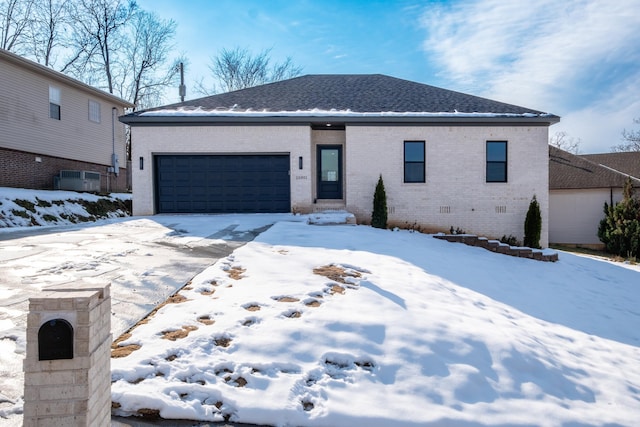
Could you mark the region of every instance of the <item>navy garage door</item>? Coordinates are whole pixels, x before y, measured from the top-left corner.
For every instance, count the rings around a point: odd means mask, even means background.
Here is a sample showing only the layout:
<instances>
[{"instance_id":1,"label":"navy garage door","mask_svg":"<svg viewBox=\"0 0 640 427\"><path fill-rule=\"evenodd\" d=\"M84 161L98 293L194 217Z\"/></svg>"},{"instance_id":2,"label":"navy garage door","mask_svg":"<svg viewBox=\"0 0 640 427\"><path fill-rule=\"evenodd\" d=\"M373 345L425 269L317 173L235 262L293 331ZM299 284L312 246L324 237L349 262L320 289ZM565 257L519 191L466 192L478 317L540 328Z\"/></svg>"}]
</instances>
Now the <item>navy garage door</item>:
<instances>
[{"instance_id":1,"label":"navy garage door","mask_svg":"<svg viewBox=\"0 0 640 427\"><path fill-rule=\"evenodd\" d=\"M154 157L156 202L156 213L278 213L290 211L290 200L289 155L159 155Z\"/></svg>"}]
</instances>

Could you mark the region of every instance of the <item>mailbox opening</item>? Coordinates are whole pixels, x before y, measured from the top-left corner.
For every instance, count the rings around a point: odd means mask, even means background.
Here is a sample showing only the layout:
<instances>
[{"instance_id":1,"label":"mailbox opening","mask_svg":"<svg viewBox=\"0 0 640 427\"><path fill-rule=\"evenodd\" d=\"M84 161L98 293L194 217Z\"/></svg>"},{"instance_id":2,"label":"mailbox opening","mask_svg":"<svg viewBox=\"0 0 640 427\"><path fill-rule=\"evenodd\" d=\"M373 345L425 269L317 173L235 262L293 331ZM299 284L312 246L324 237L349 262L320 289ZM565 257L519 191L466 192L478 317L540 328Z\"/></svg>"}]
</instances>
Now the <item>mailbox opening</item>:
<instances>
[{"instance_id":1,"label":"mailbox opening","mask_svg":"<svg viewBox=\"0 0 640 427\"><path fill-rule=\"evenodd\" d=\"M67 320L58 318L50 320L43 324L38 331L38 348L39 360L48 360L73 359L73 327Z\"/></svg>"}]
</instances>

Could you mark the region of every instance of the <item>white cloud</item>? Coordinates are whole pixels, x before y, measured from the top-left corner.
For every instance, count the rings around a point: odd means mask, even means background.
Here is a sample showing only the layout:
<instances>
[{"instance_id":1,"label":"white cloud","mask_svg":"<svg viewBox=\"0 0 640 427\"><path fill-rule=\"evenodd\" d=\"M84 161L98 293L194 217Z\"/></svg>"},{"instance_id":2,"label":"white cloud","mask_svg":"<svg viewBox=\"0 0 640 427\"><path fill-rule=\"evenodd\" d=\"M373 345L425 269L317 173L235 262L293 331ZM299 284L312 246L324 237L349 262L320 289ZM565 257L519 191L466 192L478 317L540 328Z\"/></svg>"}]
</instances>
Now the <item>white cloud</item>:
<instances>
[{"instance_id":1,"label":"white cloud","mask_svg":"<svg viewBox=\"0 0 640 427\"><path fill-rule=\"evenodd\" d=\"M640 72L613 87L608 96L581 109L572 111L563 116L561 122L551 128L550 134L563 130L576 137L580 137L582 141L581 148L581 153L594 153L611 151L611 147L622 143L622 129L638 131L638 126L633 120L640 117L640 80Z\"/></svg>"},{"instance_id":2,"label":"white cloud","mask_svg":"<svg viewBox=\"0 0 640 427\"><path fill-rule=\"evenodd\" d=\"M629 123L634 116L640 116L635 94L640 93L640 49L636 32L640 25L640 1L576 0L571 1L543 0L535 2L505 2L501 0L477 0L477 1L430 7L421 18L428 35L423 47L444 78L463 90L499 100L555 113L577 121L579 117L604 116ZM590 144L602 146L601 152L618 142L623 125L603 141ZM584 140L590 139L576 123L573 135ZM585 132L593 122L584 122ZM603 123L604 127L620 123ZM634 104L636 113L629 111ZM631 118L621 117L623 112Z\"/></svg>"}]
</instances>

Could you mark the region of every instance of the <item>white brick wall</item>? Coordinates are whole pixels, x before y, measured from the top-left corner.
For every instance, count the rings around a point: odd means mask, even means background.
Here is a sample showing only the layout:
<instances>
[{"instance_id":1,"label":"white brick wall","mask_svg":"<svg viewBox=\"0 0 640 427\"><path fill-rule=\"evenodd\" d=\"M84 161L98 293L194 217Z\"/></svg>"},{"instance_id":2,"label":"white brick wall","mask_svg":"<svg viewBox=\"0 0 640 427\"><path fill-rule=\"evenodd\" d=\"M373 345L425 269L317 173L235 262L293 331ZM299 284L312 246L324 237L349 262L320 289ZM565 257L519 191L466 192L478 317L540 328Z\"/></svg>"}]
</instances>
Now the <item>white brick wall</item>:
<instances>
[{"instance_id":1,"label":"white brick wall","mask_svg":"<svg viewBox=\"0 0 640 427\"><path fill-rule=\"evenodd\" d=\"M511 234L522 240L525 217L531 197L535 194L540 204L543 220L541 246L547 246L548 222L548 158L547 127L473 127L469 126L429 127L354 127L347 127L346 147L347 181L346 190L347 208L355 214L360 221L370 219L374 189L378 178L381 173L385 184L390 223L401 225L418 225L431 231L443 231L458 227L468 232L496 238ZM508 140L508 183L485 183L485 150L487 140ZM426 183L403 183L403 149L405 140L425 140Z\"/></svg>"},{"instance_id":2,"label":"white brick wall","mask_svg":"<svg viewBox=\"0 0 640 427\"><path fill-rule=\"evenodd\" d=\"M245 127L212 126L196 127L132 127L132 167L133 215L150 215L154 213L153 168L153 154L223 154L246 153L279 154L290 154L291 168L291 193L292 209L296 210L298 205L308 206L311 202L311 155L310 140L311 130L303 126L249 126ZM298 159L301 155L303 159L303 170L298 169ZM139 169L139 157L144 157L144 170Z\"/></svg>"},{"instance_id":3,"label":"white brick wall","mask_svg":"<svg viewBox=\"0 0 640 427\"><path fill-rule=\"evenodd\" d=\"M133 215L149 215L154 213L152 159L154 154L188 153L215 154L248 153L289 153L291 161L291 195L292 211L307 212L314 210L315 186L315 152L317 144L342 144L344 148L344 206L355 214L359 221L369 221L372 207L373 193L379 174L383 175L388 201L390 222L397 225L415 225L430 231L443 231L458 227L468 232L496 238L511 234L522 240L524 221L531 197L535 194L540 204L543 220L541 244L544 248L548 243L548 128L544 126L423 126L347 126L346 131L313 131L307 126L192 126L186 127L133 127ZM426 184L404 184L403 179L403 144L405 140L424 140L426 144ZM485 183L485 148L487 140L508 140L508 183ZM144 157L145 170L139 170L139 157ZM298 169L298 159L303 156L303 170Z\"/></svg>"}]
</instances>

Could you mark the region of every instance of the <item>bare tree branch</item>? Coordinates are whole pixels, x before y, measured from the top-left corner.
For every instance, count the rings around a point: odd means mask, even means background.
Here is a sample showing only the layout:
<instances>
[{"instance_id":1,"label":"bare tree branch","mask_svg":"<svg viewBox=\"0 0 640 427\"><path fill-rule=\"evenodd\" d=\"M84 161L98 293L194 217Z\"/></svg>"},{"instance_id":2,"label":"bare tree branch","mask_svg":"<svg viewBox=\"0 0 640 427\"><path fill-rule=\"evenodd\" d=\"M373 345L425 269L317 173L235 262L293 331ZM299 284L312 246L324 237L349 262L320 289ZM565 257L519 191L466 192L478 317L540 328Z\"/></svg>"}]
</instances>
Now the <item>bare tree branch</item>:
<instances>
[{"instance_id":1,"label":"bare tree branch","mask_svg":"<svg viewBox=\"0 0 640 427\"><path fill-rule=\"evenodd\" d=\"M34 0L2 0L0 3L0 48L22 54L23 47L27 42L26 33L29 27L31 11L34 4Z\"/></svg>"},{"instance_id":2,"label":"bare tree branch","mask_svg":"<svg viewBox=\"0 0 640 427\"><path fill-rule=\"evenodd\" d=\"M622 135L624 142L612 147L612 151L616 152L640 151L640 130L632 131L628 131L624 128ZM635 124L640 124L640 118L633 119Z\"/></svg>"},{"instance_id":3,"label":"bare tree branch","mask_svg":"<svg viewBox=\"0 0 640 427\"><path fill-rule=\"evenodd\" d=\"M175 35L176 23L171 20L160 20L156 14L139 10L133 16L129 28L128 40L124 50L123 67L126 71L124 75L126 81L122 96L135 104L138 109L152 106L161 98L163 90L170 84L177 73L177 68L174 63L167 67L168 55L172 48L172 40Z\"/></svg>"},{"instance_id":4,"label":"bare tree branch","mask_svg":"<svg viewBox=\"0 0 640 427\"><path fill-rule=\"evenodd\" d=\"M232 49L223 49L213 58L209 68L219 87L225 91L233 91L294 77L301 74L302 68L294 65L292 59L288 58L282 63L277 63L271 66L271 48L254 55L246 48L236 47ZM201 82L197 90L208 95L208 91Z\"/></svg>"},{"instance_id":5,"label":"bare tree branch","mask_svg":"<svg viewBox=\"0 0 640 427\"><path fill-rule=\"evenodd\" d=\"M76 24L76 30L73 37L76 54L80 61L75 62L73 66L76 72L84 76L86 81L87 76L96 73L101 69L103 78L97 77L110 93L114 93L114 69L116 61L111 59L122 47L122 37L121 32L123 28L137 9L136 1L120 0L78 0L73 13Z\"/></svg>"},{"instance_id":6,"label":"bare tree branch","mask_svg":"<svg viewBox=\"0 0 640 427\"><path fill-rule=\"evenodd\" d=\"M70 11L70 0L41 0L34 4L30 26L30 41L32 54L36 61L46 66L53 67L57 56L57 52L65 48L67 44L67 35L70 31L71 20Z\"/></svg>"},{"instance_id":7,"label":"bare tree branch","mask_svg":"<svg viewBox=\"0 0 640 427\"><path fill-rule=\"evenodd\" d=\"M580 149L581 139L572 137L568 135L568 133L564 131L560 131L555 133L549 140L549 144L565 151L575 154L579 154Z\"/></svg>"}]
</instances>

